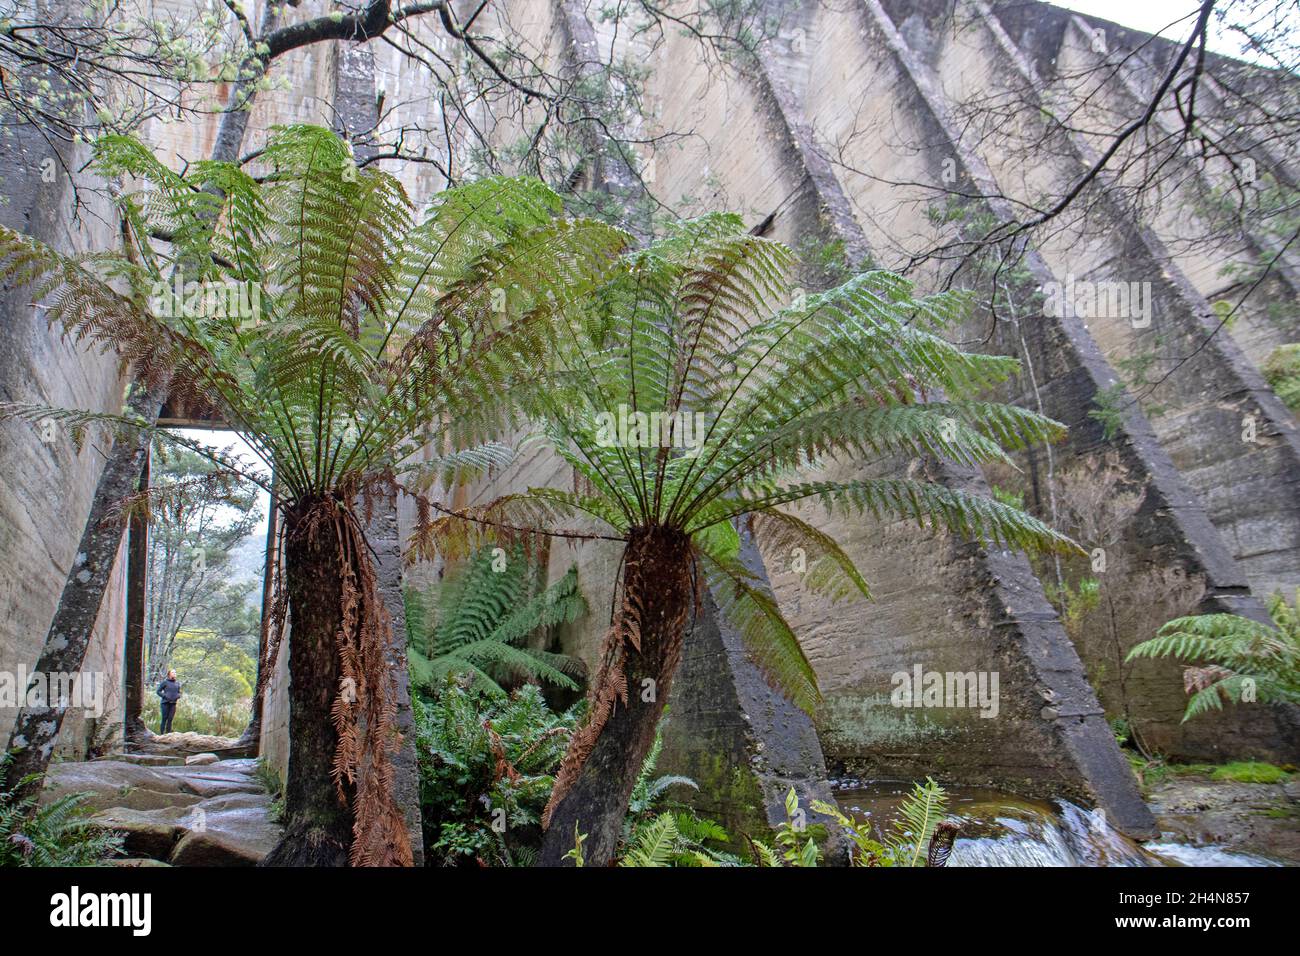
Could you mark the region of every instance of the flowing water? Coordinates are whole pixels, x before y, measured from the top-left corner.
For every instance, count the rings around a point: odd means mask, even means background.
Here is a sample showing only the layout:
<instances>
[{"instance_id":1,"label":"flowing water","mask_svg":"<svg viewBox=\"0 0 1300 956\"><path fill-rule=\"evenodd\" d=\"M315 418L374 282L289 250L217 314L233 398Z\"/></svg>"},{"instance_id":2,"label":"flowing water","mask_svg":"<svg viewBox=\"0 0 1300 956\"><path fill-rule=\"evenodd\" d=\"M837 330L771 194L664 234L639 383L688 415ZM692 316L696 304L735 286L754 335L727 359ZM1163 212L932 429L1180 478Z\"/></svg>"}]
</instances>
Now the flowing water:
<instances>
[{"instance_id":1,"label":"flowing water","mask_svg":"<svg viewBox=\"0 0 1300 956\"><path fill-rule=\"evenodd\" d=\"M1196 846L1164 839L1141 845L1110 827L1102 810L1086 810L1063 798L1043 802L983 788L944 787L949 797L949 818L961 826L948 866L1274 866L1273 861L1215 846ZM869 782L842 781L836 790L836 800L845 814L871 823L874 829L888 831L911 784L879 781Z\"/></svg>"}]
</instances>

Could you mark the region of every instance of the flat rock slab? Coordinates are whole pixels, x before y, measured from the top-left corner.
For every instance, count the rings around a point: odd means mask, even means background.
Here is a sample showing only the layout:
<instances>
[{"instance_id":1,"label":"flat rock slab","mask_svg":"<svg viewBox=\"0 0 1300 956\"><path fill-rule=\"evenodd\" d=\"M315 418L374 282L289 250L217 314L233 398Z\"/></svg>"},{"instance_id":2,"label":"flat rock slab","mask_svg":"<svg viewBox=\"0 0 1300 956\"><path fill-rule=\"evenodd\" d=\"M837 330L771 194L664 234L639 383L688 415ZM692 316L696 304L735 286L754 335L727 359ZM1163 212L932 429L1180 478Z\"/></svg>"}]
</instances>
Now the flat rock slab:
<instances>
[{"instance_id":1,"label":"flat rock slab","mask_svg":"<svg viewBox=\"0 0 1300 956\"><path fill-rule=\"evenodd\" d=\"M138 788L113 797L106 797L106 801L114 808L119 808L146 811L178 806L187 806L200 802L203 798L196 794L176 792L166 792L149 789Z\"/></svg>"},{"instance_id":2,"label":"flat rock slab","mask_svg":"<svg viewBox=\"0 0 1300 956\"><path fill-rule=\"evenodd\" d=\"M115 808L97 814L95 820L124 834L126 851L134 856L163 860L178 866L254 866L276 845L281 829L271 821L269 813L270 800L264 795L238 794L215 798L185 807L174 807L148 811L138 811Z\"/></svg>"},{"instance_id":3,"label":"flat rock slab","mask_svg":"<svg viewBox=\"0 0 1300 956\"><path fill-rule=\"evenodd\" d=\"M150 858L126 858L112 861L112 865L118 867L125 868L167 867L171 865L162 861Z\"/></svg>"},{"instance_id":4,"label":"flat rock slab","mask_svg":"<svg viewBox=\"0 0 1300 956\"><path fill-rule=\"evenodd\" d=\"M262 793L264 788L251 773L256 761L246 760L223 761L208 766L192 767L179 766L147 767L122 761L99 760L88 762L69 762L52 765L47 773L43 798L48 800L63 793L85 791L93 793L93 804L98 810L120 805L120 798L136 788L161 793L190 794L205 798L233 792Z\"/></svg>"},{"instance_id":5,"label":"flat rock slab","mask_svg":"<svg viewBox=\"0 0 1300 956\"><path fill-rule=\"evenodd\" d=\"M190 829L175 846L168 861L175 866L253 866L260 862L275 846L280 839L281 827L270 820L268 800L262 806L234 807L208 812L203 829Z\"/></svg>"},{"instance_id":6,"label":"flat rock slab","mask_svg":"<svg viewBox=\"0 0 1300 956\"><path fill-rule=\"evenodd\" d=\"M166 766L183 765L185 759L180 756L169 756L160 754L144 753L122 753L109 758L101 758L117 761L126 762L146 766Z\"/></svg>"},{"instance_id":7,"label":"flat rock slab","mask_svg":"<svg viewBox=\"0 0 1300 956\"><path fill-rule=\"evenodd\" d=\"M124 837L123 847L126 852L134 856L166 860L183 834L184 828L177 818L186 808L165 808L161 810L143 811L120 808L112 808L95 814L94 821L119 833Z\"/></svg>"},{"instance_id":8,"label":"flat rock slab","mask_svg":"<svg viewBox=\"0 0 1300 956\"><path fill-rule=\"evenodd\" d=\"M205 798L232 792L263 793L264 789L253 773L257 761L249 760L229 760L206 765L157 768L156 772L170 780L173 787L181 792L197 794Z\"/></svg>"},{"instance_id":9,"label":"flat rock slab","mask_svg":"<svg viewBox=\"0 0 1300 956\"><path fill-rule=\"evenodd\" d=\"M1175 835L1192 844L1219 846L1294 865L1300 864L1300 811L1283 784L1260 784L1213 780L1206 776L1189 774L1171 777L1151 787L1149 802L1162 832Z\"/></svg>"},{"instance_id":10,"label":"flat rock slab","mask_svg":"<svg viewBox=\"0 0 1300 956\"><path fill-rule=\"evenodd\" d=\"M121 761L99 760L90 762L66 762L52 765L47 772L41 800L47 802L69 792L87 792L91 794L90 805L97 810L121 805L123 798L133 790L145 790L163 794L180 794L180 779L162 772L162 768L147 767Z\"/></svg>"},{"instance_id":11,"label":"flat rock slab","mask_svg":"<svg viewBox=\"0 0 1300 956\"><path fill-rule=\"evenodd\" d=\"M213 753L222 758L231 757L248 757L252 755L254 747L252 742L242 742L237 738L232 738L186 732L178 733L163 735L153 735L148 739L137 744L137 750L142 753L169 756L186 756L204 753Z\"/></svg>"},{"instance_id":12,"label":"flat rock slab","mask_svg":"<svg viewBox=\"0 0 1300 956\"><path fill-rule=\"evenodd\" d=\"M42 797L46 802L68 792L89 792L88 806L96 811L96 821L123 834L125 849L131 860L148 860L186 866L249 866L258 864L278 842L282 828L270 819L271 799L254 775L256 760L236 759L200 765L156 767L125 761L100 760L82 763L62 763L50 767Z\"/></svg>"}]
</instances>

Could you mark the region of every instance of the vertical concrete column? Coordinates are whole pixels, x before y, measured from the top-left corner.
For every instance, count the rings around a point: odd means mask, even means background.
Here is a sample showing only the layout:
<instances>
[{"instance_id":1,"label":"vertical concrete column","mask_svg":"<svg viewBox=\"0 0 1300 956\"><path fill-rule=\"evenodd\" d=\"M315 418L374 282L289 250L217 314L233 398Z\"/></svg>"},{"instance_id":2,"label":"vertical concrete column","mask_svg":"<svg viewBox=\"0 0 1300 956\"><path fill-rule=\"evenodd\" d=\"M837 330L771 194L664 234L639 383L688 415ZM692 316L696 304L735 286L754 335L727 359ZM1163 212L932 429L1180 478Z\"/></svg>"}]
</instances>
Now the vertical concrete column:
<instances>
[{"instance_id":1,"label":"vertical concrete column","mask_svg":"<svg viewBox=\"0 0 1300 956\"><path fill-rule=\"evenodd\" d=\"M128 743L137 738L151 736L141 719L144 687L144 650L147 614L149 542L149 521L141 514L133 514L129 521L127 551L128 555L126 609L127 615L123 673L124 687L123 725L124 739ZM146 454L138 487L143 492L149 488L151 477L151 454Z\"/></svg>"},{"instance_id":2,"label":"vertical concrete column","mask_svg":"<svg viewBox=\"0 0 1300 956\"><path fill-rule=\"evenodd\" d=\"M416 866L423 866L424 854L418 768L406 651L407 635L403 594L403 559L396 501L377 501L365 532L377 558L378 586L391 619L392 633L387 660L396 680L397 700L393 728L401 737L400 748L393 761L395 798L403 810ZM339 131L356 135L369 131L378 120L373 51L367 44L334 42L334 111ZM363 160L367 150L358 148L356 159Z\"/></svg>"}]
</instances>

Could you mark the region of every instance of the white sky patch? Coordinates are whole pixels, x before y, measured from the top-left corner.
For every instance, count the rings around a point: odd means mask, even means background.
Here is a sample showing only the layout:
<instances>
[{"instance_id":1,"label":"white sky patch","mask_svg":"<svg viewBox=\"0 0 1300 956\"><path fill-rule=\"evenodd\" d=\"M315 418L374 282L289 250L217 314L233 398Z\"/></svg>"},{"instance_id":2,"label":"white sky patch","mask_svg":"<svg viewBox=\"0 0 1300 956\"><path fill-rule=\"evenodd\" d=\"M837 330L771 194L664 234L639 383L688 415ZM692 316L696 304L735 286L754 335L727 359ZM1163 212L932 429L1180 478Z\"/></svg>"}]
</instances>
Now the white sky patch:
<instances>
[{"instance_id":1,"label":"white sky patch","mask_svg":"<svg viewBox=\"0 0 1300 956\"><path fill-rule=\"evenodd\" d=\"M1114 22L1127 27L1178 41L1185 41L1194 26L1200 3L1195 0L1050 0L1054 5ZM1242 35L1226 29L1217 14L1211 14L1206 48L1221 54L1254 60L1258 58L1243 49ZM1286 17L1290 30L1300 32L1300 3L1292 6ZM1235 11L1232 6L1224 6L1230 22Z\"/></svg>"},{"instance_id":2,"label":"white sky patch","mask_svg":"<svg viewBox=\"0 0 1300 956\"><path fill-rule=\"evenodd\" d=\"M232 431L207 429L172 429L172 431L188 440L220 452L241 462L241 467L247 474L259 476L265 479L270 477L269 469L242 437ZM257 505L261 512L261 519L236 549L237 553L234 563L237 573L260 572L256 558L259 553L264 557L269 507L269 494L263 488L257 488ZM260 592L253 595L260 602Z\"/></svg>"},{"instance_id":3,"label":"white sky patch","mask_svg":"<svg viewBox=\"0 0 1300 956\"><path fill-rule=\"evenodd\" d=\"M243 469L251 474L267 478L270 473L268 468L243 438L233 431L206 429L173 429L174 433L186 439L239 460Z\"/></svg>"}]
</instances>

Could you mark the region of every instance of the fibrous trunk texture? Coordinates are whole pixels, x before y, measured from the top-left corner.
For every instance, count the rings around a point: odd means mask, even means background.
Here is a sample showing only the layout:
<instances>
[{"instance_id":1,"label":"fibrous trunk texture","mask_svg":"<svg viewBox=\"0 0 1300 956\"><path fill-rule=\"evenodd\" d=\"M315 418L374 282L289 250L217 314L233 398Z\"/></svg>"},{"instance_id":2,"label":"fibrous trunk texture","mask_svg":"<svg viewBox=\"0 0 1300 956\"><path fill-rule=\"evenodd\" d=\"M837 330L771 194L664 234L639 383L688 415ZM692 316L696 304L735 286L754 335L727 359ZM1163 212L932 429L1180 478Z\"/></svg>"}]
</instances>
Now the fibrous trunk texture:
<instances>
[{"instance_id":1,"label":"fibrous trunk texture","mask_svg":"<svg viewBox=\"0 0 1300 956\"><path fill-rule=\"evenodd\" d=\"M353 513L335 497L295 504L285 516L285 574L289 606L290 752L285 792L285 831L281 841L263 863L269 866L411 865L411 849L403 818L392 797L393 771L389 758L397 743L391 731L394 680L384 656L389 633L388 615L379 596L368 547Z\"/></svg>"},{"instance_id":2,"label":"fibrous trunk texture","mask_svg":"<svg viewBox=\"0 0 1300 956\"><path fill-rule=\"evenodd\" d=\"M574 848L578 833L586 836L582 848L585 866L605 866L613 864L632 790L654 738L681 655L687 626L695 600L690 542L685 535L670 528L637 529L630 535L625 557L622 600L605 642L604 657L590 691L588 718L575 734L561 766L544 820L546 828L540 862L544 867L565 865L564 855Z\"/></svg>"}]
</instances>

